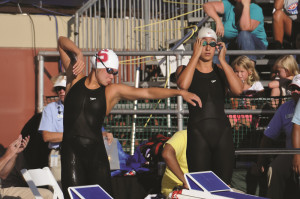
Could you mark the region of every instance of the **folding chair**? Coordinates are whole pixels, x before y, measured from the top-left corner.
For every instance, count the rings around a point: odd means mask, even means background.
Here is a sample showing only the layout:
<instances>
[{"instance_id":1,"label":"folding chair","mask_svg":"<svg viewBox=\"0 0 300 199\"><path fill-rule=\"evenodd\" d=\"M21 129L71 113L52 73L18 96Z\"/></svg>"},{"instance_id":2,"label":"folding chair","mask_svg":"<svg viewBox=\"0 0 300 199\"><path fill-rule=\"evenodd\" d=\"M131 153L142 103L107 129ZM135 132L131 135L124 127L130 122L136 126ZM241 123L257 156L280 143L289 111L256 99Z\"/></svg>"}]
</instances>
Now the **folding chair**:
<instances>
[{"instance_id":1,"label":"folding chair","mask_svg":"<svg viewBox=\"0 0 300 199\"><path fill-rule=\"evenodd\" d=\"M105 190L98 185L97 184L95 185L91 185L79 186L69 187L68 190L69 194L71 199L90 199L94 198L109 199L113 199Z\"/></svg>"},{"instance_id":2,"label":"folding chair","mask_svg":"<svg viewBox=\"0 0 300 199\"><path fill-rule=\"evenodd\" d=\"M58 184L49 168L50 167L45 167L42 169L32 169L28 170L26 169L22 169L21 172L24 178L34 195L36 199L43 199L37 188L37 187L42 186L51 186L53 189L53 199L64 199L63 193L61 189Z\"/></svg>"}]
</instances>

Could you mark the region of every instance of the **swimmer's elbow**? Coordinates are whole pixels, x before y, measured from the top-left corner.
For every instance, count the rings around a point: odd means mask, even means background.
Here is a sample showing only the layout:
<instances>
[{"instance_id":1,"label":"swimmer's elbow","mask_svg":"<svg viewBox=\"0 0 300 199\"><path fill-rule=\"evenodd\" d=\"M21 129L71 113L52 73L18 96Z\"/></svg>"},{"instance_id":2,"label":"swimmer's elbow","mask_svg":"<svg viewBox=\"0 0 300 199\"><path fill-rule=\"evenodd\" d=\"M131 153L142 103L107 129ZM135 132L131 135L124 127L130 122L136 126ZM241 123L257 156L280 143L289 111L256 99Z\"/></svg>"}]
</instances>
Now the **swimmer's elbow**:
<instances>
[{"instance_id":1,"label":"swimmer's elbow","mask_svg":"<svg viewBox=\"0 0 300 199\"><path fill-rule=\"evenodd\" d=\"M237 91L236 95L241 95L243 91L243 88L241 88Z\"/></svg>"},{"instance_id":2,"label":"swimmer's elbow","mask_svg":"<svg viewBox=\"0 0 300 199\"><path fill-rule=\"evenodd\" d=\"M60 45L61 47L62 40L65 38L62 36L60 36L57 41L59 47Z\"/></svg>"},{"instance_id":3,"label":"swimmer's elbow","mask_svg":"<svg viewBox=\"0 0 300 199\"><path fill-rule=\"evenodd\" d=\"M184 90L188 90L189 87L190 86L185 83L177 81L177 85L179 89Z\"/></svg>"},{"instance_id":4,"label":"swimmer's elbow","mask_svg":"<svg viewBox=\"0 0 300 199\"><path fill-rule=\"evenodd\" d=\"M238 89L231 90L231 93L236 96L240 96L242 94L243 90L242 88Z\"/></svg>"}]
</instances>

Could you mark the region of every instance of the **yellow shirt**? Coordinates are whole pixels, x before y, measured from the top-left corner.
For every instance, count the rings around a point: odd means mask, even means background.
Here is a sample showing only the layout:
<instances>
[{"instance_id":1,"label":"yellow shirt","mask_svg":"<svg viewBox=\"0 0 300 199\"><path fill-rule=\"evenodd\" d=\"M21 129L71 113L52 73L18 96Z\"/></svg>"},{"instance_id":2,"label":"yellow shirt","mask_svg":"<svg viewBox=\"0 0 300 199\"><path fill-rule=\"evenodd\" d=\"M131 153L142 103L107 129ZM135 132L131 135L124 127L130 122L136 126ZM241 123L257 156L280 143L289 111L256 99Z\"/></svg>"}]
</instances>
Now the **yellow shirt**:
<instances>
[{"instance_id":1,"label":"yellow shirt","mask_svg":"<svg viewBox=\"0 0 300 199\"><path fill-rule=\"evenodd\" d=\"M175 133L166 143L170 144L174 149L176 154L176 158L183 173L188 173L188 169L186 157L187 136L187 130L183 130ZM173 188L177 186L182 186L183 184L173 173L167 166L166 169L162 179L161 191L167 198L170 192L172 192Z\"/></svg>"}]
</instances>

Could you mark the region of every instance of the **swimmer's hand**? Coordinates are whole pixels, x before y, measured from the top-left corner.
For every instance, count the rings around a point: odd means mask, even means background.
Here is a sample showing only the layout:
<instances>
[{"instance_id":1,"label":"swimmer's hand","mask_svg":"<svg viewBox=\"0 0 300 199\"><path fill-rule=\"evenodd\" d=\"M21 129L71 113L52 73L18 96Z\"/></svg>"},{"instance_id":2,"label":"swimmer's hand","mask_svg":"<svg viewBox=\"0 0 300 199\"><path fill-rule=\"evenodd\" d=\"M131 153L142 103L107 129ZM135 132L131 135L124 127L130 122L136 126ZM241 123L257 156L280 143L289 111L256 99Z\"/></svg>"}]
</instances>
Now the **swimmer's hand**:
<instances>
[{"instance_id":1,"label":"swimmer's hand","mask_svg":"<svg viewBox=\"0 0 300 199\"><path fill-rule=\"evenodd\" d=\"M201 109L202 107L202 103L200 99L196 94L192 93L189 92L185 90L181 90L181 95L185 101L186 101L192 105L193 106L197 106L197 103Z\"/></svg>"},{"instance_id":2,"label":"swimmer's hand","mask_svg":"<svg viewBox=\"0 0 300 199\"><path fill-rule=\"evenodd\" d=\"M83 72L83 71L85 68L85 63L84 58L82 53L80 51L80 53L76 55L76 62L73 66L73 74L76 76Z\"/></svg>"},{"instance_id":3,"label":"swimmer's hand","mask_svg":"<svg viewBox=\"0 0 300 199\"><path fill-rule=\"evenodd\" d=\"M219 60L226 61L225 59L226 51L227 51L226 46L224 42L218 42L216 47L219 55L218 56Z\"/></svg>"}]
</instances>

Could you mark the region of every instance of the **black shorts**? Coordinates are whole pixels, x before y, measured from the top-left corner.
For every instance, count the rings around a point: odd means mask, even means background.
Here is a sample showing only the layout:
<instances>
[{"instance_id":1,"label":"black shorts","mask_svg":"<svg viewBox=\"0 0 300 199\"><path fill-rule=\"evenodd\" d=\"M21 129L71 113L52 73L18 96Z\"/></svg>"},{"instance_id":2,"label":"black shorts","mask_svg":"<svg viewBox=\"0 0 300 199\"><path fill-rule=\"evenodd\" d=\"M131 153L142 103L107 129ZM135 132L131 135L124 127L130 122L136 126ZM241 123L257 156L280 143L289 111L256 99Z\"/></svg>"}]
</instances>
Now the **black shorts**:
<instances>
[{"instance_id":1,"label":"black shorts","mask_svg":"<svg viewBox=\"0 0 300 199\"><path fill-rule=\"evenodd\" d=\"M297 36L300 32L300 21L298 21L298 18L297 20L293 20L292 23L292 30L291 37L291 41L293 45L293 47L297 47L295 46L296 42L296 38Z\"/></svg>"}]
</instances>

